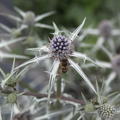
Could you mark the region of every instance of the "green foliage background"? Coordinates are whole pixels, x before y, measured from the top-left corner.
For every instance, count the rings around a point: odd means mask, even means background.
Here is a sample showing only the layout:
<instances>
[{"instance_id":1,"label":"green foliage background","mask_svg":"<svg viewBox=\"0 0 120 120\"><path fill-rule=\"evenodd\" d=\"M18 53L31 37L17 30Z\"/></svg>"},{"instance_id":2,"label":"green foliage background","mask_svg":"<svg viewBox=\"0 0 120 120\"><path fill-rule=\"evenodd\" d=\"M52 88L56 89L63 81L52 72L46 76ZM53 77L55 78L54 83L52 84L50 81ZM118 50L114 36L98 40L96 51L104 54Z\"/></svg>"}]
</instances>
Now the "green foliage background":
<instances>
[{"instance_id":1,"label":"green foliage background","mask_svg":"<svg viewBox=\"0 0 120 120\"><path fill-rule=\"evenodd\" d=\"M84 17L87 17L87 23L88 25L93 24L93 25L97 24L100 20L107 19L111 19L118 16L119 15L120 7L120 0L13 0L14 5L18 6L19 7L24 10L31 10L38 14L46 12L51 11L51 10L56 11L56 15L53 16L53 18L47 20L48 22L55 21L57 24L62 25L66 27L72 27L76 25L79 25L81 21L82 21Z\"/></svg>"}]
</instances>

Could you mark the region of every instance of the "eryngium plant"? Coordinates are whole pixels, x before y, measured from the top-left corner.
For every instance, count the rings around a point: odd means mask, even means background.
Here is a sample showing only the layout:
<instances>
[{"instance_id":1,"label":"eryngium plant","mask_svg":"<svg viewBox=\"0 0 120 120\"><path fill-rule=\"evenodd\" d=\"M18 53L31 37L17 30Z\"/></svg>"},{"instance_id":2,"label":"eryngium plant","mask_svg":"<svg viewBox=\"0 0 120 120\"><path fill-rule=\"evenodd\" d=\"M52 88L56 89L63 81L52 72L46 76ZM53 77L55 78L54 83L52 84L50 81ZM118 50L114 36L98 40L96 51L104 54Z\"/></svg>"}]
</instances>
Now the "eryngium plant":
<instances>
[{"instance_id":1,"label":"eryngium plant","mask_svg":"<svg viewBox=\"0 0 120 120\"><path fill-rule=\"evenodd\" d=\"M13 66L11 71L7 74L0 68L1 75L2 73L0 88L1 92L0 101L1 103L1 97L3 97L6 104L7 102L7 110L9 107L11 116L10 120L42 120L46 119L55 120L62 119L69 120L73 118L74 120L88 120L86 119L95 120L109 120L114 119L119 110L116 109L117 103L119 103L119 99L120 95L119 92L113 93L109 95L107 94L113 91L113 84L110 83L116 83L115 79L119 71L119 55L114 58L106 48L111 49L112 54L114 52L111 48L115 48L112 43L114 42L112 38L120 35L120 30L113 28L111 22L107 21L102 21L97 29L88 28L82 32L81 31L85 21L85 19L81 25L79 25L77 29L72 32L67 31L63 30L59 30L56 24L54 22L53 24L55 32L52 34L52 38L49 39L49 43L43 47L44 42L39 39L36 29L36 27L53 29L53 27L45 24L41 23L41 20L53 14L55 12L50 12L37 16L33 11L29 11L25 12L19 9L20 8L15 8L16 12L20 14L16 16L12 15L6 15L17 23L16 28L10 28L6 25L0 24L1 29L5 31L6 37L10 37L10 41L5 42L1 43L0 48L4 47L8 49L8 45L17 42L22 41L26 39L24 43L25 47L32 44L36 42L38 48L28 48L31 52L35 53L35 57L29 60L15 68L15 61L13 62ZM34 88L29 91L19 91L16 86L19 85L19 79L23 74L25 69L19 72L17 70L22 67L35 64L47 59L53 61L51 69L48 73L50 74L49 85L42 88L41 93L31 91L34 89ZM95 98L90 94L91 99L89 101L88 96L89 92L87 88L85 95L88 98L85 100L78 100L82 98L76 95L79 99L75 99L72 95L67 93L66 90L66 79L68 79L70 84L70 77L72 81L77 84L74 77L66 76L70 73L64 75L62 74L67 72L69 66L75 69L84 80L86 80L82 82L86 84L93 90L95 94ZM90 80L94 80L97 75L92 70L92 75L88 78L86 74L82 71L81 67L86 67L89 72L89 67L97 65L111 69L112 68L117 72L111 71L107 79L104 80L105 83L104 88L102 86L102 91L99 91L99 88L95 89ZM96 52L99 48L105 52L110 58L110 62L102 61L97 61L95 62L84 54L77 51L82 49L80 48L84 46L85 52L89 46L89 48L93 47L94 51ZM75 44L76 40L78 40L77 43L81 42L87 34L98 36L98 40L95 46L87 43L81 43L77 46L77 50ZM2 51L0 53L0 57L9 58L27 58L24 56L19 56L6 53ZM83 85L76 87L72 84L71 86L79 93L85 88ZM81 59L85 61L86 60L92 64L86 64L79 66L78 64ZM27 98L23 105L19 103L23 96ZM4 113L2 108L0 112L0 119L4 116L1 112ZM37 89L35 80L31 80L33 85ZM39 87L44 86L41 82L37 81ZM35 100L34 102L29 99L31 95ZM51 63L50 61L47 61L47 69ZM102 75L101 74L99 83L101 83L101 77L107 77ZM52 94L52 89L56 92ZM51 96L51 101L47 104L50 98ZM46 88L48 89L48 93L46 93ZM77 119L75 115L79 114ZM29 86L29 81L26 80ZM109 45L106 44L108 41ZM109 72L108 69L105 70ZM42 79L40 75L38 76ZM69 88L69 84L67 87ZM78 91L78 87L80 88ZM25 36L27 37L20 37ZM36 73L36 71L33 72Z\"/></svg>"},{"instance_id":2,"label":"eryngium plant","mask_svg":"<svg viewBox=\"0 0 120 120\"><path fill-rule=\"evenodd\" d=\"M99 116L103 119L110 119L116 114L116 110L114 106L108 104L104 104L102 105L98 108L98 112Z\"/></svg>"},{"instance_id":3,"label":"eryngium plant","mask_svg":"<svg viewBox=\"0 0 120 120\"><path fill-rule=\"evenodd\" d=\"M86 120L86 118L93 119L93 118L97 120L113 120L116 115L119 114L119 109L117 109L116 101L119 101L116 99L118 99L120 95L117 92L106 94L105 90L106 88L105 81L103 81L102 88L100 89L97 82L96 81L97 96L89 100L82 94L84 102L84 105L79 106L78 109L79 107L80 117L78 118L82 118Z\"/></svg>"},{"instance_id":4,"label":"eryngium plant","mask_svg":"<svg viewBox=\"0 0 120 120\"><path fill-rule=\"evenodd\" d=\"M93 51L93 53L97 53L97 51L101 49L104 45L109 47L112 52L115 52L114 41L115 39L113 38L118 37L120 36L120 32L119 28L116 28L114 27L112 22L108 20L105 20L101 21L98 27L99 28L88 28L85 30L84 31L82 36L82 40L88 35L97 36L98 40L97 38L96 45L93 45L92 53ZM108 45L105 45L106 44Z\"/></svg>"},{"instance_id":5,"label":"eryngium plant","mask_svg":"<svg viewBox=\"0 0 120 120\"><path fill-rule=\"evenodd\" d=\"M53 87L56 77L59 67L60 69L61 64L63 61L67 61L79 74L85 81L96 94L96 91L93 86L89 79L82 70L80 66L72 60L73 58L74 57L89 61L94 63L96 63L84 54L79 52L76 52L74 49L73 43L75 39L77 39L78 35L77 37L78 34L81 30L84 24L85 20L85 18L83 22L79 27L78 25L78 28L68 35L66 32L62 31L59 30L55 23L53 23L55 31L53 34L53 38L49 40L51 41L50 42L48 46L44 46L40 48L33 48L29 49L29 50L41 52L46 53L45 55L41 54L41 56L37 56L34 58L24 63L17 67L15 68L17 69L32 63L36 63L46 59L51 58L54 60L50 73L49 87L48 98L50 98L51 91Z\"/></svg>"},{"instance_id":6,"label":"eryngium plant","mask_svg":"<svg viewBox=\"0 0 120 120\"><path fill-rule=\"evenodd\" d=\"M54 12L50 12L46 13L36 16L34 12L30 11L25 12L20 9L15 7L16 12L20 15L18 16L7 14L0 14L6 16L11 19L17 22L17 24L21 25L19 26L22 30L30 27L34 27L43 28L51 29L53 28L49 25L41 23L38 22L41 20L42 20L47 17L53 14L54 14Z\"/></svg>"}]
</instances>

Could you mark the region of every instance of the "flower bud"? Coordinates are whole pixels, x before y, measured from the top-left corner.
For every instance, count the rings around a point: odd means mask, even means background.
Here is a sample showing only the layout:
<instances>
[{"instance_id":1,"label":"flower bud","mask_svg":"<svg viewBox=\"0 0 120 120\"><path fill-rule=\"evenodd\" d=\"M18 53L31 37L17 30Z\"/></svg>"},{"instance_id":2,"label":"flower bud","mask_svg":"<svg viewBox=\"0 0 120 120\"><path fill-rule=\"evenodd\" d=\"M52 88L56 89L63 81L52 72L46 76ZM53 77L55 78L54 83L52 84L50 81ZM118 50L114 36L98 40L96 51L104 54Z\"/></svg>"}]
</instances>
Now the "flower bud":
<instances>
[{"instance_id":1,"label":"flower bud","mask_svg":"<svg viewBox=\"0 0 120 120\"><path fill-rule=\"evenodd\" d=\"M35 19L35 14L33 12L29 11L25 13L27 14L25 15L23 23L26 25L30 26L34 25Z\"/></svg>"},{"instance_id":2,"label":"flower bud","mask_svg":"<svg viewBox=\"0 0 120 120\"><path fill-rule=\"evenodd\" d=\"M112 30L112 26L110 22L110 21L105 20L101 22L99 26L99 30L101 35L102 36L106 39L108 39L111 35Z\"/></svg>"},{"instance_id":3,"label":"flower bud","mask_svg":"<svg viewBox=\"0 0 120 120\"><path fill-rule=\"evenodd\" d=\"M95 109L93 104L91 103L87 103L89 104L86 104L84 108L85 110L85 112L93 112Z\"/></svg>"},{"instance_id":4,"label":"flower bud","mask_svg":"<svg viewBox=\"0 0 120 120\"><path fill-rule=\"evenodd\" d=\"M8 103L12 103L10 104L16 103L17 99L17 97L16 93L12 93L8 95L7 98Z\"/></svg>"}]
</instances>

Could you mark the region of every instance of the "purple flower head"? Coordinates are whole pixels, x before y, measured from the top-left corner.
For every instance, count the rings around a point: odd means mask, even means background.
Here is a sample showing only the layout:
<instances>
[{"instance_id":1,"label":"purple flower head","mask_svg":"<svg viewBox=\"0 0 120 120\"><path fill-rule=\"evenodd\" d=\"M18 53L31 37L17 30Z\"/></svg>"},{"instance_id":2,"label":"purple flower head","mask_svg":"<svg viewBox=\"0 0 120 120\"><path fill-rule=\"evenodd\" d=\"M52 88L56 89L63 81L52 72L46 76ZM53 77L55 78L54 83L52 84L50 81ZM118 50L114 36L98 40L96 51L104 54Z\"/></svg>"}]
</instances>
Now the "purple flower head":
<instances>
[{"instance_id":1,"label":"purple flower head","mask_svg":"<svg viewBox=\"0 0 120 120\"><path fill-rule=\"evenodd\" d=\"M68 38L63 35L56 35L58 36L54 36L52 39L50 43L50 49L52 53L52 56L56 58L63 59L67 58L72 52L71 40L68 39L70 38Z\"/></svg>"}]
</instances>

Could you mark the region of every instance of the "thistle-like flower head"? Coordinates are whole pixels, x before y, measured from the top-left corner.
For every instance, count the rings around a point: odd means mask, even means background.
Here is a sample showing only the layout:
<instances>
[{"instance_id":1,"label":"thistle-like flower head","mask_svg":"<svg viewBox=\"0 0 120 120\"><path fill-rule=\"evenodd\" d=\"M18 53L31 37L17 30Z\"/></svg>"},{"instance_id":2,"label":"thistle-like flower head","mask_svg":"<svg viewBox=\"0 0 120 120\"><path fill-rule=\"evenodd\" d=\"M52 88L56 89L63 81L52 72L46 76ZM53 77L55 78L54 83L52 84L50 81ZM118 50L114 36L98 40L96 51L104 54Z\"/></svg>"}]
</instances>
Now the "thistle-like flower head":
<instances>
[{"instance_id":1,"label":"thistle-like flower head","mask_svg":"<svg viewBox=\"0 0 120 120\"><path fill-rule=\"evenodd\" d=\"M106 20L105 20L101 22L99 26L100 33L103 37L108 38L111 36L112 32L112 25L110 21Z\"/></svg>"},{"instance_id":2,"label":"thistle-like flower head","mask_svg":"<svg viewBox=\"0 0 120 120\"><path fill-rule=\"evenodd\" d=\"M95 63L95 62L88 57L84 54L79 52L77 52L74 50L73 49L73 42L78 36L78 34L81 30L85 22L85 18L81 25L77 26L79 27L71 33L71 31L69 34L64 31L60 31L55 23L53 23L53 24L55 31L53 34L53 38L51 39L49 44L48 46L44 46L40 48L32 48L28 50L37 51L41 53L43 52L44 54L39 54L42 56L38 56L34 58L33 59L26 62L16 68L17 69L29 64L37 62L39 62L48 58L53 58L54 60L51 71L50 72L49 89L48 98L50 98L51 91L55 82L56 76L58 72L58 69L60 69L61 61L62 60L66 60L79 74L85 81L96 94L96 91L94 87L91 83L89 79L82 70L80 66L71 59L74 57L75 57ZM45 54L46 52L48 54Z\"/></svg>"},{"instance_id":3,"label":"thistle-like flower head","mask_svg":"<svg viewBox=\"0 0 120 120\"><path fill-rule=\"evenodd\" d=\"M84 107L84 112L96 114L96 120L113 120L112 118L117 114L119 114L119 109L116 105L115 107L115 103L119 100L117 100L119 97L119 93L115 92L114 93L106 94L105 90L104 92L106 86L104 84L105 84L104 81L101 89L100 90L97 80L96 82L97 96L94 98L90 100L92 101L88 101L84 95L82 94L83 99L85 104ZM82 107L81 111L83 109ZM84 116L86 116L85 113Z\"/></svg>"},{"instance_id":4,"label":"thistle-like flower head","mask_svg":"<svg viewBox=\"0 0 120 120\"><path fill-rule=\"evenodd\" d=\"M50 43L50 47L51 53L53 57L61 59L65 59L72 53L72 49L71 40L65 36L61 35L57 35L59 36L54 36L51 41Z\"/></svg>"},{"instance_id":5,"label":"thistle-like flower head","mask_svg":"<svg viewBox=\"0 0 120 120\"><path fill-rule=\"evenodd\" d=\"M116 110L114 106L108 104L104 104L100 106L98 110L98 112L99 116L103 119L110 119L116 114Z\"/></svg>"}]
</instances>

